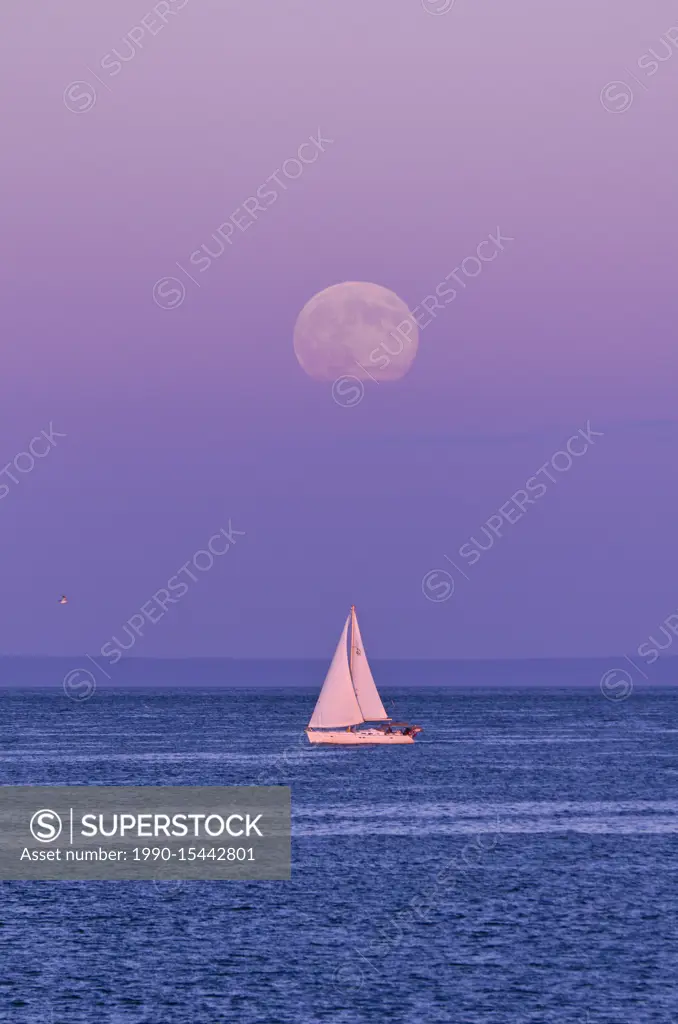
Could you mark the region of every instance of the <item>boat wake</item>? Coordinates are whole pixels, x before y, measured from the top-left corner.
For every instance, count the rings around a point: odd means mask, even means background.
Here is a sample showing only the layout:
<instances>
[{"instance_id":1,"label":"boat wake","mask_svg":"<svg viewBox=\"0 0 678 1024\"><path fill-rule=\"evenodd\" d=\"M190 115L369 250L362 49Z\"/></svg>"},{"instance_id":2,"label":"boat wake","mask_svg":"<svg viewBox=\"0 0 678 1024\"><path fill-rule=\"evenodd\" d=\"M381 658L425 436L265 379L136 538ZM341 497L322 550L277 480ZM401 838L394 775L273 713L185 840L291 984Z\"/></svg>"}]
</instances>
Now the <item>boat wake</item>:
<instances>
[{"instance_id":1,"label":"boat wake","mask_svg":"<svg viewBox=\"0 0 678 1024\"><path fill-rule=\"evenodd\" d=\"M536 834L563 833L644 835L678 833L678 801L624 801L617 803L608 802L543 801L538 802L490 803L486 804L445 802L424 804L396 803L376 806L365 804L344 804L320 808L294 807L293 834L297 836L374 836L385 835L421 837L427 835L461 835L490 833L515 834Z\"/></svg>"}]
</instances>

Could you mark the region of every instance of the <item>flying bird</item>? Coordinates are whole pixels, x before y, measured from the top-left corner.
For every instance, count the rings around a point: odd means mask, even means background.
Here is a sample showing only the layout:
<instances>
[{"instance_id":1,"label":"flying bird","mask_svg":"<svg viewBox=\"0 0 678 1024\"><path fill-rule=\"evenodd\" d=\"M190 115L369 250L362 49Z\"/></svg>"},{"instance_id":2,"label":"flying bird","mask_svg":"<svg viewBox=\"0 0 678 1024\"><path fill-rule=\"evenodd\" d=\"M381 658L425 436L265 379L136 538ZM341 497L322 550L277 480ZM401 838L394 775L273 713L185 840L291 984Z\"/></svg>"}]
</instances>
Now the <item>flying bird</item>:
<instances>
[{"instance_id":1,"label":"flying bird","mask_svg":"<svg viewBox=\"0 0 678 1024\"><path fill-rule=\"evenodd\" d=\"M68 598L64 595L63 594L60 598L58 603L63 605L64 604L68 603Z\"/></svg>"}]
</instances>

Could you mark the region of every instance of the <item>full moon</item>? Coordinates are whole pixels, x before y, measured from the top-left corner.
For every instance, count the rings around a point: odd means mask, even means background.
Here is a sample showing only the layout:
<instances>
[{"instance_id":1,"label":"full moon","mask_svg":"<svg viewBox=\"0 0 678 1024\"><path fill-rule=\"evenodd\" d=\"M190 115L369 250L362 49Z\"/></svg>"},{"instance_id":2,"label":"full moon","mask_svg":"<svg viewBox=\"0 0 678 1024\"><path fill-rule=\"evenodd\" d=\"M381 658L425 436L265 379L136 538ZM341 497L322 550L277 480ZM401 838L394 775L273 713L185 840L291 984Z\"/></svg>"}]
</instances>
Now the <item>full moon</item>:
<instances>
[{"instance_id":1,"label":"full moon","mask_svg":"<svg viewBox=\"0 0 678 1024\"><path fill-rule=\"evenodd\" d=\"M301 310L294 328L294 350L299 363L309 376L318 380L333 381L344 375L380 381L396 380L404 376L410 369L418 348L418 327L406 305L394 292L382 286L367 282L343 282L324 289L312 297Z\"/></svg>"}]
</instances>

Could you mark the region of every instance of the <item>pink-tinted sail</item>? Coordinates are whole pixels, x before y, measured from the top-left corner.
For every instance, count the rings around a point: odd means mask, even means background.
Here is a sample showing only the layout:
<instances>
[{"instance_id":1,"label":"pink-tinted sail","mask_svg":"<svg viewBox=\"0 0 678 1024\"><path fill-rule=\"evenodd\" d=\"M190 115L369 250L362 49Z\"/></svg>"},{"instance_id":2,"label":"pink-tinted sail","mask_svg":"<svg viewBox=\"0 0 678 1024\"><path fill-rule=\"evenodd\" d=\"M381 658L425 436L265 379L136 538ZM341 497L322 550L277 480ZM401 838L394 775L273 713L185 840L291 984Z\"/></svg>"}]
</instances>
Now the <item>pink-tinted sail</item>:
<instances>
[{"instance_id":1,"label":"pink-tinted sail","mask_svg":"<svg viewBox=\"0 0 678 1024\"><path fill-rule=\"evenodd\" d=\"M380 698L370 669L355 613L353 612L352 646L351 655L351 670L356 696L365 721L387 720L389 717Z\"/></svg>"},{"instance_id":2,"label":"pink-tinted sail","mask_svg":"<svg viewBox=\"0 0 678 1024\"><path fill-rule=\"evenodd\" d=\"M334 728L362 723L364 719L356 695L350 673L347 650L347 637L350 619L350 615L347 619L309 724L310 728Z\"/></svg>"}]
</instances>

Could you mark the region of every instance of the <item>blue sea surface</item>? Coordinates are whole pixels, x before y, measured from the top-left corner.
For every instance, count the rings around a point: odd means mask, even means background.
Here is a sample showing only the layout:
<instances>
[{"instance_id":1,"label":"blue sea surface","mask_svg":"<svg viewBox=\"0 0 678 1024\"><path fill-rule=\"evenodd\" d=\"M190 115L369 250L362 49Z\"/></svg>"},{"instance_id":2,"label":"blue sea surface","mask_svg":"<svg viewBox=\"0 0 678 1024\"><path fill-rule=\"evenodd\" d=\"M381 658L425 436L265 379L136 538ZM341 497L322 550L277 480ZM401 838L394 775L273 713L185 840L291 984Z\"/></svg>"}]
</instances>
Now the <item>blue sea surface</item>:
<instances>
[{"instance_id":1,"label":"blue sea surface","mask_svg":"<svg viewBox=\"0 0 678 1024\"><path fill-rule=\"evenodd\" d=\"M414 746L361 749L310 748L303 733L318 692L220 690L131 692L102 688L84 701L68 699L61 690L0 692L0 782L5 785L291 785L293 814L293 874L290 882L0 882L0 1021L10 1024L351 1024L379 1022L478 1024L668 1024L678 1019L677 848L678 820L678 698L672 690L635 692L625 701L610 701L591 689L457 691L441 688L392 693L382 684L390 714L425 726Z\"/></svg>"}]
</instances>

